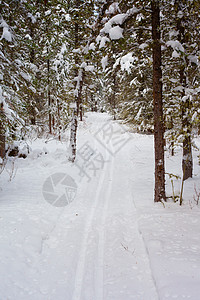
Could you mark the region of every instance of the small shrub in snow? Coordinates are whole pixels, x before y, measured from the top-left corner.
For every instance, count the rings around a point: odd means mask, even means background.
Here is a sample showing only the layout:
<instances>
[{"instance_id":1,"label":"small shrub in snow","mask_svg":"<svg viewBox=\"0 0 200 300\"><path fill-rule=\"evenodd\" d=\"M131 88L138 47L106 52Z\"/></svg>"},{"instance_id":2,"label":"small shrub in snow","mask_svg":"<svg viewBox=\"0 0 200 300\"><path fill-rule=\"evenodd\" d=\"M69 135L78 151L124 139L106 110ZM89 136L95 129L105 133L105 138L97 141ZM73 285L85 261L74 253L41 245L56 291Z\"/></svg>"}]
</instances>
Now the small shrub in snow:
<instances>
[{"instance_id":1,"label":"small shrub in snow","mask_svg":"<svg viewBox=\"0 0 200 300\"><path fill-rule=\"evenodd\" d=\"M12 142L14 143L10 145L9 146L7 149L7 155L11 157L13 157L26 158L31 151L31 149L30 147L26 142L22 141L14 141L16 142Z\"/></svg>"},{"instance_id":2,"label":"small shrub in snow","mask_svg":"<svg viewBox=\"0 0 200 300\"><path fill-rule=\"evenodd\" d=\"M193 197L194 201L196 204L197 206L199 204L200 200L200 189L197 189L196 184L194 186L194 193Z\"/></svg>"}]
</instances>

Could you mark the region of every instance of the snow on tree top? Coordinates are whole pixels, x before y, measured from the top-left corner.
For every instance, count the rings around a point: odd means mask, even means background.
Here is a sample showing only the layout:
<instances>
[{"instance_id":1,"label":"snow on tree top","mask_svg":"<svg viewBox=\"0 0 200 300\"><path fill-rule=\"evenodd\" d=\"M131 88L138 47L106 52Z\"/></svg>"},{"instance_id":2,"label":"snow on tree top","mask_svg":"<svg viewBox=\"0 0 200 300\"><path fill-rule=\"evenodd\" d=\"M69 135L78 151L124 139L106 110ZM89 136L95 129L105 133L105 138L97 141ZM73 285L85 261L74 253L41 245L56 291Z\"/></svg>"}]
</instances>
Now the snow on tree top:
<instances>
[{"instance_id":1,"label":"snow on tree top","mask_svg":"<svg viewBox=\"0 0 200 300\"><path fill-rule=\"evenodd\" d=\"M106 14L115 14L116 12L120 12L119 5L119 3L117 2L115 2L111 4L106 12Z\"/></svg>"},{"instance_id":2,"label":"snow on tree top","mask_svg":"<svg viewBox=\"0 0 200 300\"><path fill-rule=\"evenodd\" d=\"M102 48L105 47L106 42L109 42L110 40L110 39L104 36L105 37L101 37L101 41L99 47L100 50Z\"/></svg>"},{"instance_id":3,"label":"snow on tree top","mask_svg":"<svg viewBox=\"0 0 200 300\"><path fill-rule=\"evenodd\" d=\"M169 40L171 41L167 41L166 45L169 46L171 46L174 50L178 50L179 51L184 52L184 49L181 43L177 40Z\"/></svg>"},{"instance_id":4,"label":"snow on tree top","mask_svg":"<svg viewBox=\"0 0 200 300\"><path fill-rule=\"evenodd\" d=\"M71 21L71 18L69 14L66 14L65 17L66 21Z\"/></svg>"},{"instance_id":5,"label":"snow on tree top","mask_svg":"<svg viewBox=\"0 0 200 300\"><path fill-rule=\"evenodd\" d=\"M89 46L89 50L91 50L95 51L95 44L93 43L92 42Z\"/></svg>"},{"instance_id":6,"label":"snow on tree top","mask_svg":"<svg viewBox=\"0 0 200 300\"><path fill-rule=\"evenodd\" d=\"M108 64L108 55L104 56L101 60L101 62L102 66L104 72L106 68L106 67Z\"/></svg>"},{"instance_id":7,"label":"snow on tree top","mask_svg":"<svg viewBox=\"0 0 200 300\"><path fill-rule=\"evenodd\" d=\"M9 32L9 27L7 23L2 19L0 21L0 27L3 27L3 32L0 40L4 39L10 42L12 41L12 35L10 31Z\"/></svg>"},{"instance_id":8,"label":"snow on tree top","mask_svg":"<svg viewBox=\"0 0 200 300\"><path fill-rule=\"evenodd\" d=\"M123 34L121 33L123 33L123 29L119 26L118 25L114 27L109 30L109 36L111 40L117 40L121 38L123 38Z\"/></svg>"},{"instance_id":9,"label":"snow on tree top","mask_svg":"<svg viewBox=\"0 0 200 300\"><path fill-rule=\"evenodd\" d=\"M116 24L116 25L120 24L118 25L122 25L126 17L126 14L120 14L113 16L109 21L112 25Z\"/></svg>"},{"instance_id":10,"label":"snow on tree top","mask_svg":"<svg viewBox=\"0 0 200 300\"><path fill-rule=\"evenodd\" d=\"M36 22L36 18L30 13L28 13L28 18L30 18L33 24L34 23Z\"/></svg>"},{"instance_id":11,"label":"snow on tree top","mask_svg":"<svg viewBox=\"0 0 200 300\"><path fill-rule=\"evenodd\" d=\"M129 53L125 55L120 58L118 58L113 66L114 69L117 65L121 64L119 65L121 65L121 69L123 70L127 70L125 71L130 72L131 66L132 68L132 64L135 60L135 56L134 58L131 51L130 53Z\"/></svg>"}]
</instances>

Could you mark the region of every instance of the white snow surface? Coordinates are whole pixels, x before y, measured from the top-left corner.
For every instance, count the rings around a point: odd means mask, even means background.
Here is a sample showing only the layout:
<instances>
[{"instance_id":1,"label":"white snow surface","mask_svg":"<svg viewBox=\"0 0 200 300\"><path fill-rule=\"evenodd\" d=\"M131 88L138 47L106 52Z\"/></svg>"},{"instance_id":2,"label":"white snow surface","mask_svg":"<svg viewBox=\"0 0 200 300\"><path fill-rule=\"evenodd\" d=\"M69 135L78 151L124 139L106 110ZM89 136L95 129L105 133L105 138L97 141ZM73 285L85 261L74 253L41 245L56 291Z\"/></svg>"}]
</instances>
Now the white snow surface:
<instances>
[{"instance_id":1,"label":"white snow surface","mask_svg":"<svg viewBox=\"0 0 200 300\"><path fill-rule=\"evenodd\" d=\"M133 67L133 62L134 62L136 58L134 56L133 58L132 52L131 52L117 59L114 65L113 64L113 68L115 68L120 64L122 70L124 70L128 72L130 72L132 67Z\"/></svg>"},{"instance_id":2,"label":"white snow surface","mask_svg":"<svg viewBox=\"0 0 200 300\"><path fill-rule=\"evenodd\" d=\"M123 38L123 29L119 26L118 25L113 27L109 30L109 36L111 40L117 40L121 38Z\"/></svg>"},{"instance_id":3,"label":"white snow surface","mask_svg":"<svg viewBox=\"0 0 200 300\"><path fill-rule=\"evenodd\" d=\"M193 199L195 183L198 192L200 185L200 168L197 162L198 151L194 149L194 178L185 182L182 208L174 202L153 204L154 182L154 169L153 136L133 133L128 127L124 127L117 121L113 122L108 114L88 113L83 122L79 124L78 137L78 154L86 144L93 159L99 154L106 161L94 173L91 165L86 168L92 177L80 176L79 168L68 161L67 141L60 142L50 138L47 143L42 139L30 140L32 151L26 159L10 157L4 170L0 177L1 196L0 201L0 299L19 300L157 300L185 299L196 300L200 297L200 209ZM64 207L56 207L49 204L43 197L43 185L49 176L60 173L67 174L74 179L78 187L75 199ZM166 171L177 175L181 174L181 150L177 149L173 158L166 151ZM175 194L180 190L180 181L174 179ZM171 194L171 183L167 176L167 195ZM57 193L62 195L62 185L57 185ZM198 138L195 143L200 147L200 142ZM76 165L82 157L78 155Z\"/></svg>"},{"instance_id":4,"label":"white snow surface","mask_svg":"<svg viewBox=\"0 0 200 300\"><path fill-rule=\"evenodd\" d=\"M0 27L4 29L3 30L0 40L5 39L9 42L13 41L12 40L12 35L9 28L8 24L2 19L4 18L1 18L0 21Z\"/></svg>"},{"instance_id":5,"label":"white snow surface","mask_svg":"<svg viewBox=\"0 0 200 300\"><path fill-rule=\"evenodd\" d=\"M184 48L181 43L177 40L169 40L171 41L167 41L166 44L167 46L171 46L173 49L178 51L183 52L185 51Z\"/></svg>"},{"instance_id":6,"label":"white snow surface","mask_svg":"<svg viewBox=\"0 0 200 300\"><path fill-rule=\"evenodd\" d=\"M108 42L111 40L105 36L104 36L102 37L101 38L99 48L100 49L104 47L105 47L107 41Z\"/></svg>"},{"instance_id":7,"label":"white snow surface","mask_svg":"<svg viewBox=\"0 0 200 300\"><path fill-rule=\"evenodd\" d=\"M95 43L93 41L89 46L89 50L91 50L95 51Z\"/></svg>"},{"instance_id":8,"label":"white snow surface","mask_svg":"<svg viewBox=\"0 0 200 300\"><path fill-rule=\"evenodd\" d=\"M115 2L110 5L108 11L107 9L107 13L112 14L116 13L116 12L120 11L119 7L119 3L117 2Z\"/></svg>"},{"instance_id":9,"label":"white snow surface","mask_svg":"<svg viewBox=\"0 0 200 300\"><path fill-rule=\"evenodd\" d=\"M104 72L108 64L108 55L104 56L101 60L101 62L102 66Z\"/></svg>"}]
</instances>

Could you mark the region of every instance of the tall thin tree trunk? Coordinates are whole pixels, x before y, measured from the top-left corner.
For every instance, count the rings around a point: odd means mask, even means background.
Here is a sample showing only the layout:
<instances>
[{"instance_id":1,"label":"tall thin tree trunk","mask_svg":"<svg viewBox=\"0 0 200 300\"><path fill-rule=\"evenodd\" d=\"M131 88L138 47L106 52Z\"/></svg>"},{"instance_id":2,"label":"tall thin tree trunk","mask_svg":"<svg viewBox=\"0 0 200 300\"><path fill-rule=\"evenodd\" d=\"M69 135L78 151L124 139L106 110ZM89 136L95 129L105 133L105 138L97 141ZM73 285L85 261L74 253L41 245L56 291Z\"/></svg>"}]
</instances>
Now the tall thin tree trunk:
<instances>
[{"instance_id":1,"label":"tall thin tree trunk","mask_svg":"<svg viewBox=\"0 0 200 300\"><path fill-rule=\"evenodd\" d=\"M50 87L50 62L48 57L47 62L47 69L48 75L47 73L48 79L48 101L49 117L49 132L51 135L52 131L52 122L51 107L51 102Z\"/></svg>"},{"instance_id":2,"label":"tall thin tree trunk","mask_svg":"<svg viewBox=\"0 0 200 300\"><path fill-rule=\"evenodd\" d=\"M58 136L60 142L61 140L61 127L60 112L60 106L58 98L57 100L57 114L58 118L57 116L58 120L58 125L59 135Z\"/></svg>"},{"instance_id":3,"label":"tall thin tree trunk","mask_svg":"<svg viewBox=\"0 0 200 300\"><path fill-rule=\"evenodd\" d=\"M188 97L186 100L181 103L182 124L183 138L183 149L182 166L183 180L185 180L192 177L193 167L192 151L191 136L191 125L188 118L188 112L190 108L190 101ZM184 73L184 68L181 68L180 73L180 82L184 87L186 84L186 77ZM182 99L185 95L185 91L183 91L182 95Z\"/></svg>"},{"instance_id":4,"label":"tall thin tree trunk","mask_svg":"<svg viewBox=\"0 0 200 300\"><path fill-rule=\"evenodd\" d=\"M5 116L4 117L3 105L1 102L0 113L0 157L3 158L5 157L5 130L3 124L3 120Z\"/></svg>"},{"instance_id":5,"label":"tall thin tree trunk","mask_svg":"<svg viewBox=\"0 0 200 300\"><path fill-rule=\"evenodd\" d=\"M82 92L84 77L84 70L82 70L82 72L81 77L82 77L80 82L79 93L78 97L80 98L78 100L79 104L79 109L80 117L80 121L83 121L83 109L82 96Z\"/></svg>"},{"instance_id":6,"label":"tall thin tree trunk","mask_svg":"<svg viewBox=\"0 0 200 300\"><path fill-rule=\"evenodd\" d=\"M113 78L113 95L112 100L113 116L114 120L116 120L116 91L117 87L116 84L117 86L116 79L116 74L114 71Z\"/></svg>"},{"instance_id":7,"label":"tall thin tree trunk","mask_svg":"<svg viewBox=\"0 0 200 300\"><path fill-rule=\"evenodd\" d=\"M31 121L31 125L36 125L36 112L35 107L36 109L35 100L34 94L31 94L29 100L31 104L30 111L31 116L30 121ZM30 17L28 19L28 24L30 31L30 36L33 42L35 39L35 25L32 21ZM32 43L30 50L30 55L29 53L30 61L33 65L35 61L35 50L33 45Z\"/></svg>"},{"instance_id":8,"label":"tall thin tree trunk","mask_svg":"<svg viewBox=\"0 0 200 300\"><path fill-rule=\"evenodd\" d=\"M162 80L161 59L161 55L160 32L160 14L159 1L151 1L152 15L152 28L153 50L153 90L154 112L154 138L155 160L155 189L154 202L166 201L165 188L165 175L164 152L164 125L163 114L162 91Z\"/></svg>"},{"instance_id":9,"label":"tall thin tree trunk","mask_svg":"<svg viewBox=\"0 0 200 300\"><path fill-rule=\"evenodd\" d=\"M5 157L5 136L4 129L1 123L0 125L0 157L3 158Z\"/></svg>"},{"instance_id":10,"label":"tall thin tree trunk","mask_svg":"<svg viewBox=\"0 0 200 300\"><path fill-rule=\"evenodd\" d=\"M83 121L83 106L81 102L80 107L80 121Z\"/></svg>"},{"instance_id":11,"label":"tall thin tree trunk","mask_svg":"<svg viewBox=\"0 0 200 300\"><path fill-rule=\"evenodd\" d=\"M78 122L79 110L80 100L81 95L79 90L77 90L78 88L78 81L75 87L76 92L75 93L75 102L76 106L73 110L72 120L71 121L70 140L70 149L71 151L69 159L70 161L74 162L76 158L76 150L77 134ZM79 45L79 35L78 12L77 12L75 17L74 30L74 45L75 49L77 49ZM79 60L78 59L78 54L75 54L75 67L74 74L77 79L78 80L78 67L79 68L78 64ZM76 0L76 3L75 3L77 11L78 11L79 5L79 0ZM79 88L80 90L80 85Z\"/></svg>"},{"instance_id":12,"label":"tall thin tree trunk","mask_svg":"<svg viewBox=\"0 0 200 300\"><path fill-rule=\"evenodd\" d=\"M76 158L76 146L77 130L78 126L77 113L77 109L75 108L74 107L73 112L71 123L70 138L70 149L71 151L69 159L72 162L74 162Z\"/></svg>"},{"instance_id":13,"label":"tall thin tree trunk","mask_svg":"<svg viewBox=\"0 0 200 300\"><path fill-rule=\"evenodd\" d=\"M188 113L190 109L190 101L189 97L186 97L186 100L183 100L186 95L185 93L185 89L187 85L186 68L187 58L183 56L182 66L181 64L180 71L180 81L182 88L183 86L181 109L182 126L183 136L184 134L183 141L183 149L182 166L183 180L185 180L192 177L193 169L192 148L191 139L191 135L192 127L189 120ZM181 44L185 44L187 42L186 33L185 35L184 15L182 18L178 18L177 25L178 35L178 39ZM177 12L181 11L181 1L179 0L177 2L176 0L177 8Z\"/></svg>"},{"instance_id":14,"label":"tall thin tree trunk","mask_svg":"<svg viewBox=\"0 0 200 300\"><path fill-rule=\"evenodd\" d=\"M171 146L170 144L171 148L171 156L174 156L175 147L174 143L174 139L173 126L174 126L173 123L173 119L174 118L170 117L170 121L168 129L172 130L171 139Z\"/></svg>"},{"instance_id":15,"label":"tall thin tree trunk","mask_svg":"<svg viewBox=\"0 0 200 300\"><path fill-rule=\"evenodd\" d=\"M49 119L49 133L52 134L52 121L51 106L52 102L51 99L50 82L50 62L49 53L49 49L47 46L47 80L48 88L47 92L48 104L48 109L49 113L48 111ZM49 25L48 19L47 18L46 27L46 32L48 36L49 27L48 25ZM48 5L48 0L44 0L44 6L45 10L47 9Z\"/></svg>"}]
</instances>

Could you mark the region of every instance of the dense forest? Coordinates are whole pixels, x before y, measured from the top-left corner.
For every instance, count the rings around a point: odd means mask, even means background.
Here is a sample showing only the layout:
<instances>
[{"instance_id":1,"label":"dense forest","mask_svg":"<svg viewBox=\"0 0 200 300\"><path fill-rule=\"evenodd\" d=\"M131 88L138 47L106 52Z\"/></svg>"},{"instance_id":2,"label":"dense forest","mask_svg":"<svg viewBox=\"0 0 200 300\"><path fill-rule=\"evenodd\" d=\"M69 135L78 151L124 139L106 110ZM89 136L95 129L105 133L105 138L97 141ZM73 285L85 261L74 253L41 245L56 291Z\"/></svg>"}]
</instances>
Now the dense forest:
<instances>
[{"instance_id":1,"label":"dense forest","mask_svg":"<svg viewBox=\"0 0 200 300\"><path fill-rule=\"evenodd\" d=\"M19 150L19 143L33 133L39 136L52 136L61 141L66 128L71 128L70 142L71 152L70 159L73 163L76 158L76 144L78 123L82 121L84 113L88 111L109 112L115 118L131 124L136 132L154 135L155 159L155 202L166 200L165 189L165 163L164 159L165 147L169 148L173 157L177 146L183 146L182 165L183 181L193 176L193 165L192 150L194 137L200 133L200 75L199 71L200 45L200 4L198 0L145 1L135 0L104 0L59 0L34 1L30 0L1 0L0 5L0 101L1 108L0 121L0 155L2 168L9 155L27 156Z\"/></svg>"}]
</instances>

